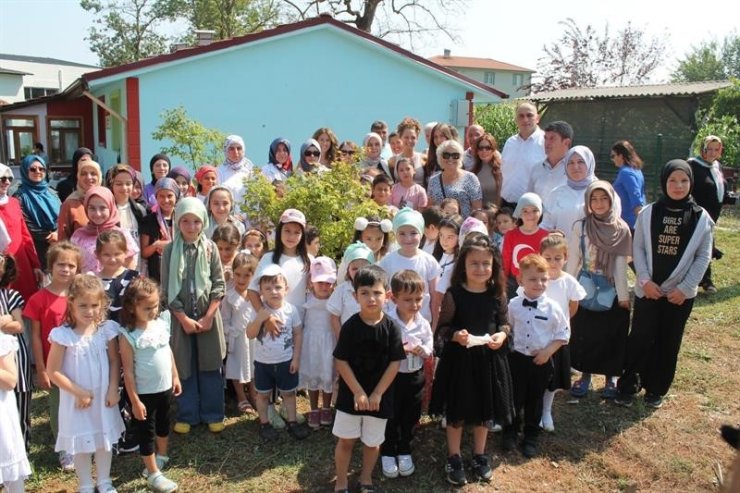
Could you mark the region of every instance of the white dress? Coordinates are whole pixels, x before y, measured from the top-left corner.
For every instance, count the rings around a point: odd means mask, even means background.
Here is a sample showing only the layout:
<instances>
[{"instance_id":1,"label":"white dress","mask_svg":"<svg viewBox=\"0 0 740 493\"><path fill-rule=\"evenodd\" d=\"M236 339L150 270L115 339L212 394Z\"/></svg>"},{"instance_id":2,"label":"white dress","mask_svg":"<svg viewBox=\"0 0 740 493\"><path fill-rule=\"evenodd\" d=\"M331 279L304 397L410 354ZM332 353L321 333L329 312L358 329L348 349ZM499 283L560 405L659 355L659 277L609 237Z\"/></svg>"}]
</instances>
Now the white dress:
<instances>
[{"instance_id":1,"label":"white dress","mask_svg":"<svg viewBox=\"0 0 740 493\"><path fill-rule=\"evenodd\" d=\"M254 311L249 301L245 299L232 288L228 289L221 307L221 312L227 347L227 353L225 367L225 378L235 380L244 383L250 382L252 378L254 359L254 340L248 341L246 334L246 327L254 318Z\"/></svg>"},{"instance_id":2,"label":"white dress","mask_svg":"<svg viewBox=\"0 0 740 493\"><path fill-rule=\"evenodd\" d=\"M353 315L360 311L360 307L353 295L354 291L351 281L345 280L336 287L329 299L326 306L329 313L339 317L342 325Z\"/></svg>"},{"instance_id":3,"label":"white dress","mask_svg":"<svg viewBox=\"0 0 740 493\"><path fill-rule=\"evenodd\" d=\"M0 486L5 482L11 482L26 478L32 473L26 454L23 436L21 432L19 416L14 392L0 389ZM19 345L16 337L0 332L0 358L12 353L17 353Z\"/></svg>"},{"instance_id":4,"label":"white dress","mask_svg":"<svg viewBox=\"0 0 740 493\"><path fill-rule=\"evenodd\" d=\"M332 393L335 376L333 352L336 342L330 322L330 313L327 309L327 300L318 299L310 293L304 306L305 311L303 327L303 334L299 375L299 387L311 390L320 390L326 393Z\"/></svg>"},{"instance_id":5,"label":"white dress","mask_svg":"<svg viewBox=\"0 0 740 493\"><path fill-rule=\"evenodd\" d=\"M107 350L108 342L118 336L120 326L112 321L103 321L92 336L79 336L68 324L52 329L48 340L65 347L65 351L62 366L62 373L79 386L92 392L93 396L91 407L79 410L75 406L76 397L72 394L60 388L59 417L59 429L55 451L65 451L73 455L81 453L93 453L98 449L111 450L112 445L117 443L125 428L117 405L108 408L105 403L109 379L109 364Z\"/></svg>"}]
</instances>

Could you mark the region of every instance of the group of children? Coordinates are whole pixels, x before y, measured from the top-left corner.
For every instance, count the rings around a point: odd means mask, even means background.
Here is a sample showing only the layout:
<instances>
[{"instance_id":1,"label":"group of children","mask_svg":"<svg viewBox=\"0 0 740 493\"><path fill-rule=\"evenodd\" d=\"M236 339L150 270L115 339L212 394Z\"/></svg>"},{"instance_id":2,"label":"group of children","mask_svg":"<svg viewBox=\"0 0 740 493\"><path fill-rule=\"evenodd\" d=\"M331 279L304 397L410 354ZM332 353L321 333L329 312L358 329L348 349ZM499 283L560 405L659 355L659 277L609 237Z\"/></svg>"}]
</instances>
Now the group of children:
<instances>
[{"instance_id":1,"label":"group of children","mask_svg":"<svg viewBox=\"0 0 740 493\"><path fill-rule=\"evenodd\" d=\"M358 437L364 446L359 491L373 492L372 474L379 455L383 475L389 478L414 474L411 440L427 400L429 414L444 417L447 441L446 479L455 486L468 483L461 446L464 425L473 426L471 469L477 480L490 481L493 470L485 448L489 430L503 429L503 447L509 451L519 443L526 458L536 456L540 429L553 430L552 405L556 389L570 389L570 319L587 293L565 269L570 253L565 235L539 228L543 205L535 194L524 194L514 211L476 211L466 219L430 207L422 213L403 206L390 221L371 217L355 221L355 242L348 246L338 269L333 260L309 252L309 243L319 242L300 210L286 209L276 225L274 250L268 251L262 233L241 232L227 219L211 230L212 216L198 197L182 198L171 212L171 238L161 250L160 285L130 268L126 235L117 228L108 228L96 238L97 274L82 274L83 252L70 242L57 242L48 252L49 284L24 303L8 286L12 280L12 257L3 256L0 292L2 333L22 333L21 314L31 322L33 351L40 388L50 391L50 422L63 467L77 471L81 491L114 492L110 474L112 451L126 427L118 405L122 394L131 410L131 428L139 445L149 488L161 492L175 491L178 486L161 472L168 462L169 407L172 396L178 401L173 431L184 434L203 422L215 434L224 430L224 379L232 380L240 412L258 414L260 439L269 442L278 438L282 420L274 408L279 399L288 434L304 440L312 429L330 425L335 436L336 491L346 491L352 448ZM30 466L18 446L28 439L30 388L30 365L20 337L2 334L0 341L0 414L2 478L10 492L21 491ZM604 209L591 195L611 188L601 183L588 191L585 230L591 246L604 251L597 263L614 267L623 253L621 239L612 245L605 238L622 232L613 218L614 198ZM711 227L690 201L673 190L686 185L669 173L663 178L665 199L660 214L682 216L694 230ZM660 303L647 257L635 255L641 287L651 304ZM643 359L632 359L627 376L644 373L647 335L631 343ZM673 283L670 267L680 252L662 251L657 268ZM308 390L310 410L305 424L296 409L296 391ZM640 388L640 381L619 382L624 401ZM702 265L679 258L683 269L698 272ZM706 241L694 241L689 250L703 254ZM667 294L669 303L684 302L674 290ZM10 390L23 402L17 414ZM664 371L654 378L666 390ZM92 455L96 462L97 480L92 477ZM676 232L679 243L688 229ZM125 392L119 392L122 373ZM588 223L590 213L599 224Z\"/></svg>"}]
</instances>

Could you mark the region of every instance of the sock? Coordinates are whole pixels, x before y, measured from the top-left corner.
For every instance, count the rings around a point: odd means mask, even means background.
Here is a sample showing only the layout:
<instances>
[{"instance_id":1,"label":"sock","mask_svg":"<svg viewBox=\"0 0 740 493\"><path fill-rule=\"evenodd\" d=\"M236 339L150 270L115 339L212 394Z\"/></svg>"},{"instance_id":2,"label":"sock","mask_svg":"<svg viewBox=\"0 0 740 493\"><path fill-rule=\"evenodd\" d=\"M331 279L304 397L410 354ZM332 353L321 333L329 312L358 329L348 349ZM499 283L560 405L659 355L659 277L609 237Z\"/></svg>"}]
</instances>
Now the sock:
<instances>
[{"instance_id":1,"label":"sock","mask_svg":"<svg viewBox=\"0 0 740 493\"><path fill-rule=\"evenodd\" d=\"M75 468L75 471L79 481L79 489L81 492L94 491L94 484L92 476L92 454L86 453L81 453L73 455L73 460Z\"/></svg>"},{"instance_id":2,"label":"sock","mask_svg":"<svg viewBox=\"0 0 740 493\"><path fill-rule=\"evenodd\" d=\"M557 392L553 391L545 390L543 396L543 404L542 415L551 415L555 394Z\"/></svg>"},{"instance_id":3,"label":"sock","mask_svg":"<svg viewBox=\"0 0 740 493\"><path fill-rule=\"evenodd\" d=\"M24 484L24 479L19 479L14 481L7 481L3 483L4 486L7 493L24 493L25 489Z\"/></svg>"},{"instance_id":4,"label":"sock","mask_svg":"<svg viewBox=\"0 0 740 493\"><path fill-rule=\"evenodd\" d=\"M112 451L101 449L95 451L95 459L97 474L97 485L100 487L104 485L113 484L110 475L112 456Z\"/></svg>"}]
</instances>

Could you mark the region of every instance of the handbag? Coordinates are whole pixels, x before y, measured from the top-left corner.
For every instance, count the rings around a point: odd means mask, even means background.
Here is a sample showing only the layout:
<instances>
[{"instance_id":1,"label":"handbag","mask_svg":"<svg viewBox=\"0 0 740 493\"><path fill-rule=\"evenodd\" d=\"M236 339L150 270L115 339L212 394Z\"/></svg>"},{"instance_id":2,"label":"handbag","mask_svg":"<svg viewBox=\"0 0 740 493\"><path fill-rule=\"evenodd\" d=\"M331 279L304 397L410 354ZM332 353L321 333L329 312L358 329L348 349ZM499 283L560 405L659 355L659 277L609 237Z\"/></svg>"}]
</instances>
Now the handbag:
<instances>
[{"instance_id":1,"label":"handbag","mask_svg":"<svg viewBox=\"0 0 740 493\"><path fill-rule=\"evenodd\" d=\"M577 279L586 292L586 297L579 302L579 306L591 311L599 312L603 311L607 311L612 308L616 294L616 290L607 277L602 274L591 272L587 270L588 260L588 253L585 247L585 221L583 221L580 242L580 247L582 255L582 264L580 272Z\"/></svg>"}]
</instances>

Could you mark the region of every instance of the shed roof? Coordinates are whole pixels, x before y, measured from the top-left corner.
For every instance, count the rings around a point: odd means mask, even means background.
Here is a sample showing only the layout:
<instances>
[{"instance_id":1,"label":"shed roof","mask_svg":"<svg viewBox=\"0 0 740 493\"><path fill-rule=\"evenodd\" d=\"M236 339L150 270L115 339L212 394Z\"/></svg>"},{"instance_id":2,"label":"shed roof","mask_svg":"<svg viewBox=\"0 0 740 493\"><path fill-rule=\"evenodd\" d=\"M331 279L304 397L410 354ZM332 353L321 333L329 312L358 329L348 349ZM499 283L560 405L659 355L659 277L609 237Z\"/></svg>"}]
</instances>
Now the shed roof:
<instances>
[{"instance_id":1,"label":"shed roof","mask_svg":"<svg viewBox=\"0 0 740 493\"><path fill-rule=\"evenodd\" d=\"M34 75L32 74L27 72L11 69L0 67L0 74L17 75L23 76L26 75Z\"/></svg>"},{"instance_id":2,"label":"shed roof","mask_svg":"<svg viewBox=\"0 0 740 493\"><path fill-rule=\"evenodd\" d=\"M80 67L97 68L95 65L85 64L69 61L46 57L39 57L24 55L4 54L0 54L0 60L4 60L21 62L34 63L58 65L63 65Z\"/></svg>"},{"instance_id":3,"label":"shed roof","mask_svg":"<svg viewBox=\"0 0 740 493\"><path fill-rule=\"evenodd\" d=\"M525 98L529 100L539 102L568 101L576 101L601 99L657 98L667 96L691 96L709 93L730 86L732 82L726 81L707 81L705 82L695 82L649 85L618 86L612 87L576 88L564 89L533 94Z\"/></svg>"},{"instance_id":4,"label":"shed roof","mask_svg":"<svg viewBox=\"0 0 740 493\"><path fill-rule=\"evenodd\" d=\"M444 67L461 68L481 69L526 72L534 73L535 71L530 69L489 58L454 56L437 55L429 58L429 60Z\"/></svg>"}]
</instances>

